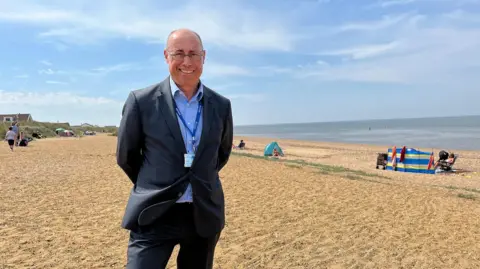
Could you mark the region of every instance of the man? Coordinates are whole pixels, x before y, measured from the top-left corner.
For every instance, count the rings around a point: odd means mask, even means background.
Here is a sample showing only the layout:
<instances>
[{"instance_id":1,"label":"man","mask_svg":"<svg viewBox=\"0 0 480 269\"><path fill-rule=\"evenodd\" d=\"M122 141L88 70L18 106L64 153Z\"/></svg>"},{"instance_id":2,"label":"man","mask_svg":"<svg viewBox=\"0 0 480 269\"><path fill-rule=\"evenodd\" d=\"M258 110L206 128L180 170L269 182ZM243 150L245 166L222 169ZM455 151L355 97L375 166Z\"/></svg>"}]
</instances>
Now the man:
<instances>
[{"instance_id":1,"label":"man","mask_svg":"<svg viewBox=\"0 0 480 269\"><path fill-rule=\"evenodd\" d=\"M164 55L169 68L170 76L162 82L144 89L133 91L129 94L123 109L122 118L118 132L117 162L134 184L126 207L122 227L131 230L127 253L127 268L134 269L165 268L175 245L180 245L177 261L178 268L212 268L215 248L221 232L225 225L224 206L224 195L218 174L228 161L231 152L233 140L233 125L231 105L230 101L202 84L200 79L203 69L205 54L200 36L194 32L186 29L172 31L168 38Z\"/></svg>"}]
</instances>

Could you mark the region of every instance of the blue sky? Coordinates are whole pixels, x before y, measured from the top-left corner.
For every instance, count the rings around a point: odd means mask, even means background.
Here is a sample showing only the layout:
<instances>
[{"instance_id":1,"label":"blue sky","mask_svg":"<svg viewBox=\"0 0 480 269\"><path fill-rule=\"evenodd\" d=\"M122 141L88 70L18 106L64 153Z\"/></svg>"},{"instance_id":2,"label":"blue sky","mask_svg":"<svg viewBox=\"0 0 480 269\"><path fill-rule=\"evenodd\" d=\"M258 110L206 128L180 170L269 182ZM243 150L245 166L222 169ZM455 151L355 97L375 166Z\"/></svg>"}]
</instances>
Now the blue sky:
<instances>
[{"instance_id":1,"label":"blue sky","mask_svg":"<svg viewBox=\"0 0 480 269\"><path fill-rule=\"evenodd\" d=\"M202 81L209 86L232 100L235 125L273 123L352 120L358 119L480 114L480 0L284 0L280 1L226 0L170 1L140 0L136 1L116 0L95 1L65 0L26 1L22 0L1 0L0 8L0 113L31 113L35 120L68 122L76 124L85 122L102 125L118 125L122 106L129 91L151 85L163 80L169 73L163 58L164 39L172 29L186 27L195 30L202 36L207 54Z\"/></svg>"}]
</instances>

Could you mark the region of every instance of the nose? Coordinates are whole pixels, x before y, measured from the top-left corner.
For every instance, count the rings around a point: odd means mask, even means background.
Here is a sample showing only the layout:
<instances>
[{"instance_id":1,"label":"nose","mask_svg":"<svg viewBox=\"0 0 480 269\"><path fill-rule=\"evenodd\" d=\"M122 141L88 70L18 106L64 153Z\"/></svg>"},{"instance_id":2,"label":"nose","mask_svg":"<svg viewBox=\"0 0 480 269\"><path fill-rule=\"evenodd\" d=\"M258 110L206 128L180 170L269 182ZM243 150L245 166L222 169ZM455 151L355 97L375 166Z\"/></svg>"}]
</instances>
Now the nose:
<instances>
[{"instance_id":1,"label":"nose","mask_svg":"<svg viewBox=\"0 0 480 269\"><path fill-rule=\"evenodd\" d=\"M192 65L192 58L190 57L193 57L189 55L185 55L184 59L183 60L183 65L190 66Z\"/></svg>"}]
</instances>

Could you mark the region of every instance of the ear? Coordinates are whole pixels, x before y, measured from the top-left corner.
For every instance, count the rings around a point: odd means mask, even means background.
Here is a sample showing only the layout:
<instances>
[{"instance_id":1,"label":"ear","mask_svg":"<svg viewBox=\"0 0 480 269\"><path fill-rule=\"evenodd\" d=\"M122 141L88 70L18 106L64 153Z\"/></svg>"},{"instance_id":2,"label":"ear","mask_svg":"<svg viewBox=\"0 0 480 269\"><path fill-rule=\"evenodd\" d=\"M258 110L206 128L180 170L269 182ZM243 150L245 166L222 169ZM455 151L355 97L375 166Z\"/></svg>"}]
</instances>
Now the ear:
<instances>
[{"instance_id":1,"label":"ear","mask_svg":"<svg viewBox=\"0 0 480 269\"><path fill-rule=\"evenodd\" d=\"M168 56L169 56L167 51L165 49L164 51L164 57L167 64L168 62Z\"/></svg>"},{"instance_id":2,"label":"ear","mask_svg":"<svg viewBox=\"0 0 480 269\"><path fill-rule=\"evenodd\" d=\"M203 60L202 64L206 63L205 62L206 56L207 54L205 50L203 51L204 57L203 55Z\"/></svg>"}]
</instances>

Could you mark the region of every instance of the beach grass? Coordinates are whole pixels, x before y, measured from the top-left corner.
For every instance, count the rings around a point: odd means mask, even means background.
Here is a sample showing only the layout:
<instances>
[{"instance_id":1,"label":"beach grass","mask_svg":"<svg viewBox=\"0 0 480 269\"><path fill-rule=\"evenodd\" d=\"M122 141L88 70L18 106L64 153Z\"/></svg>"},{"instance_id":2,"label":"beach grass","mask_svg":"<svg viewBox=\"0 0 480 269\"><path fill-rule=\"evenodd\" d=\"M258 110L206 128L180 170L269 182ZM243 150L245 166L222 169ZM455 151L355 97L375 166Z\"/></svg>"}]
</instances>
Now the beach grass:
<instances>
[{"instance_id":1,"label":"beach grass","mask_svg":"<svg viewBox=\"0 0 480 269\"><path fill-rule=\"evenodd\" d=\"M341 173L353 176L372 177L376 178L391 179L386 176L373 173L367 172L360 170L356 170L337 165L331 165L319 163L312 162L308 162L304 160L297 160L299 159L291 160L287 159L275 158L268 156L257 155L251 153L235 152L235 151L231 154L238 156L267 160L277 162L284 162L287 166L297 168L308 167L312 167L318 169L318 172L322 174L337 174Z\"/></svg>"},{"instance_id":2,"label":"beach grass","mask_svg":"<svg viewBox=\"0 0 480 269\"><path fill-rule=\"evenodd\" d=\"M451 186L441 186L435 185L438 187L440 187L452 190L464 191L476 193L480 193L480 189L472 188L458 187L450 185Z\"/></svg>"},{"instance_id":3,"label":"beach grass","mask_svg":"<svg viewBox=\"0 0 480 269\"><path fill-rule=\"evenodd\" d=\"M458 197L466 199L475 200L476 198L476 196L472 194L467 194L461 193L457 195L459 196Z\"/></svg>"}]
</instances>

